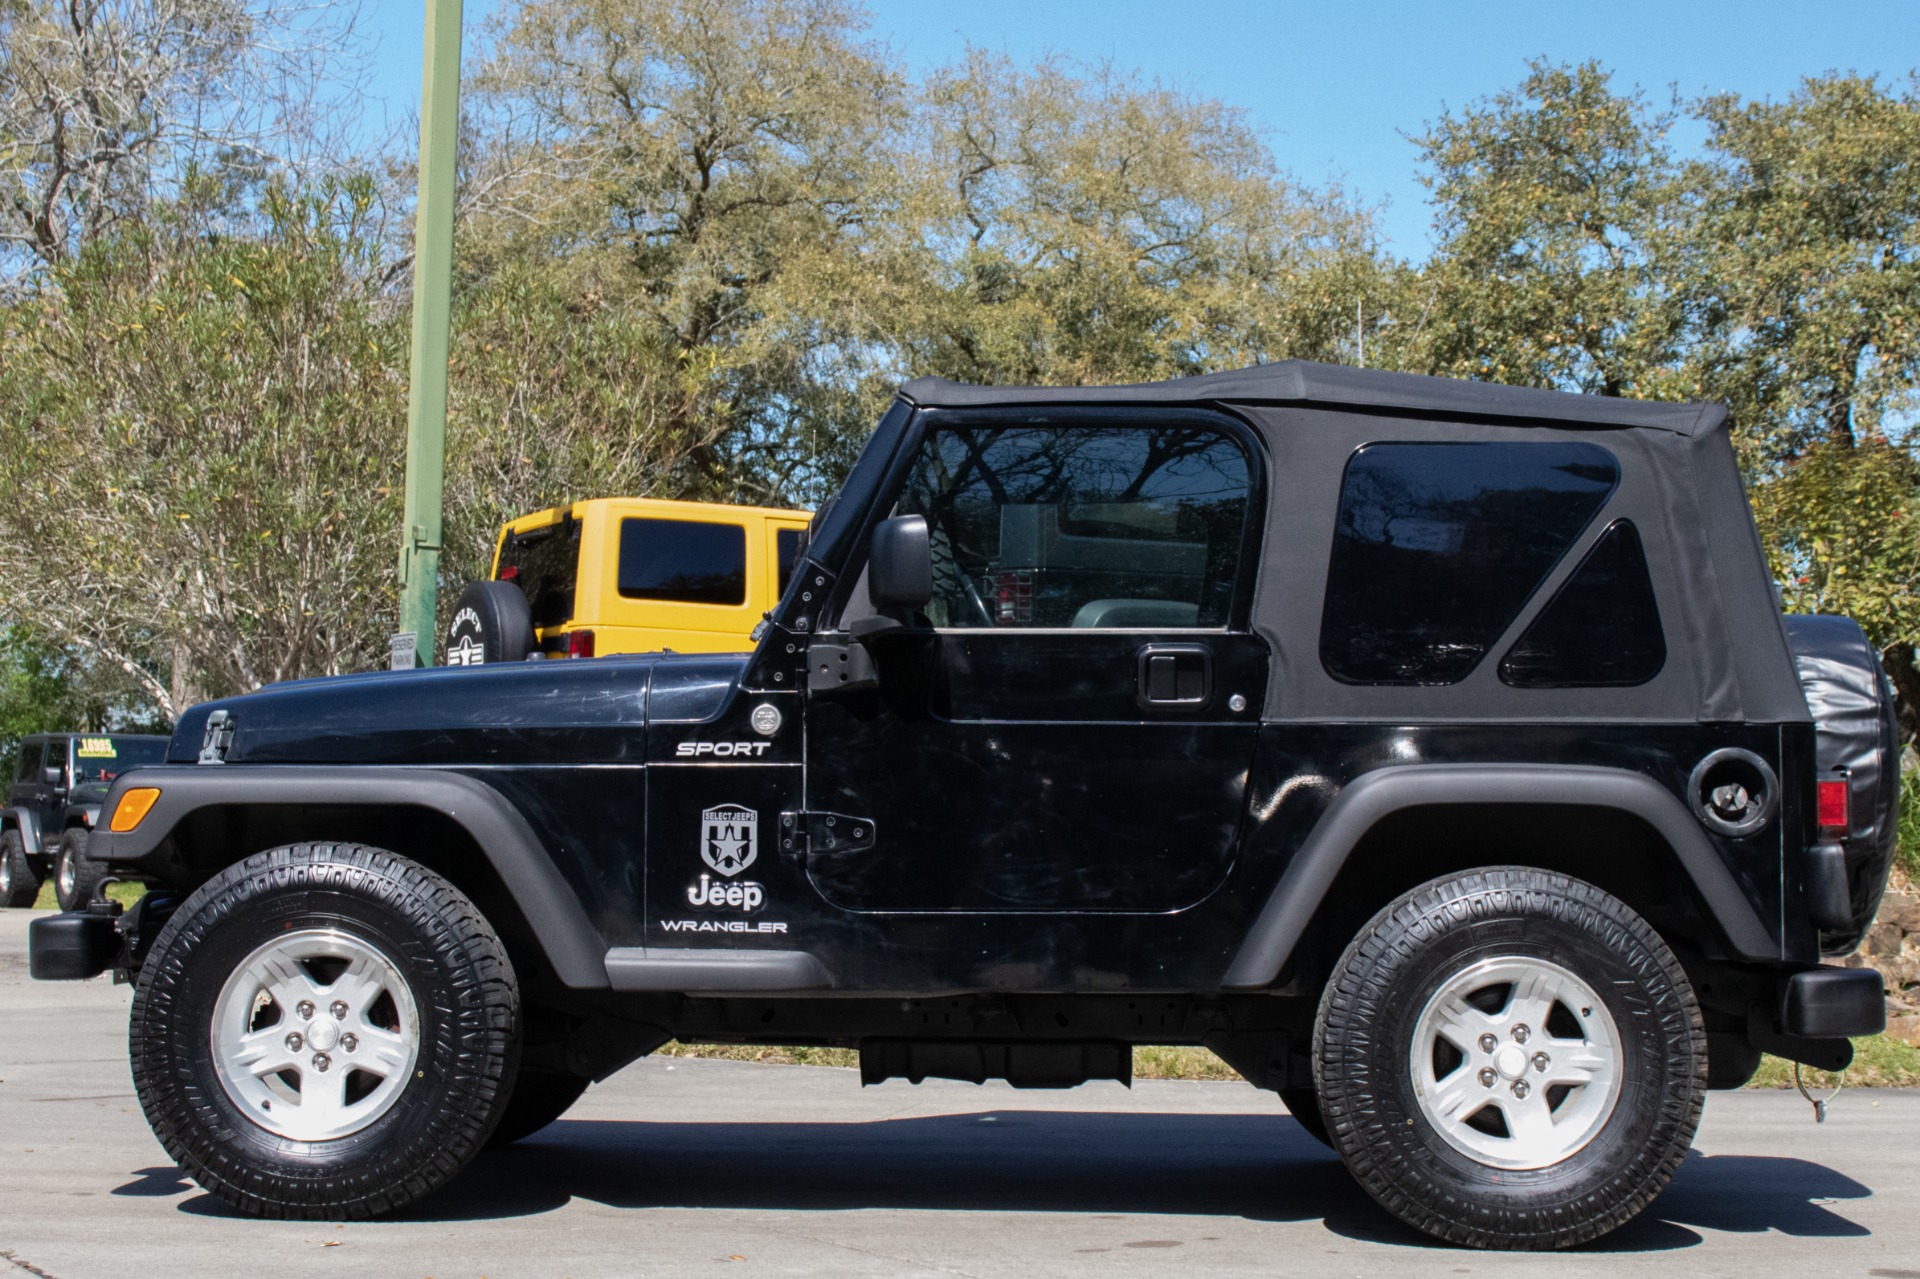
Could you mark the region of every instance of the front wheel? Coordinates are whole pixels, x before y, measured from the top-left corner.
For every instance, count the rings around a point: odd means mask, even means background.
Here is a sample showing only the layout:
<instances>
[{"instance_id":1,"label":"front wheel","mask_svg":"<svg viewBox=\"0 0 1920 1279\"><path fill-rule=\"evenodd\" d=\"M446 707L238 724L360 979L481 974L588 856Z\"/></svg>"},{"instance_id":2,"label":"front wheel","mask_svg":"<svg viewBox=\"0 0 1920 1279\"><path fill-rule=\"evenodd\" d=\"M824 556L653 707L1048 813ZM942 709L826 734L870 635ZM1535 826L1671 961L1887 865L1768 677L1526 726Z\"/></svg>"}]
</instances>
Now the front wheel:
<instances>
[{"instance_id":1,"label":"front wheel","mask_svg":"<svg viewBox=\"0 0 1920 1279\"><path fill-rule=\"evenodd\" d=\"M1430 882L1397 900L1373 919L1342 955L1322 1000L1313 1043L1316 1081L1332 1142L1360 1184L1387 1209L1414 1227L1455 1243L1494 1248L1557 1249L1594 1239L1629 1221L1652 1201L1684 1158L1698 1124L1707 1080L1707 1048L1699 1007L1678 960L1650 926L1622 902L1588 883L1545 872L1510 866Z\"/></svg>"},{"instance_id":2,"label":"front wheel","mask_svg":"<svg viewBox=\"0 0 1920 1279\"><path fill-rule=\"evenodd\" d=\"M87 831L76 827L63 834L56 857L54 873L56 899L60 908L67 911L84 909L99 884L106 876L106 868L86 855Z\"/></svg>"},{"instance_id":3,"label":"front wheel","mask_svg":"<svg viewBox=\"0 0 1920 1279\"><path fill-rule=\"evenodd\" d=\"M363 1219L391 1211L440 1187L486 1144L512 1091L519 1053L519 1000L514 973L498 936L468 899L442 877L391 853L363 846L308 844L274 849L229 868L198 889L167 922L142 970L132 1010L130 1043L136 1091L154 1132L167 1152L195 1181L244 1213L268 1218Z\"/></svg>"},{"instance_id":4,"label":"front wheel","mask_svg":"<svg viewBox=\"0 0 1920 1279\"><path fill-rule=\"evenodd\" d=\"M0 907L13 908L33 907L38 895L42 877L27 856L23 842L17 829L9 829L0 833Z\"/></svg>"}]
</instances>

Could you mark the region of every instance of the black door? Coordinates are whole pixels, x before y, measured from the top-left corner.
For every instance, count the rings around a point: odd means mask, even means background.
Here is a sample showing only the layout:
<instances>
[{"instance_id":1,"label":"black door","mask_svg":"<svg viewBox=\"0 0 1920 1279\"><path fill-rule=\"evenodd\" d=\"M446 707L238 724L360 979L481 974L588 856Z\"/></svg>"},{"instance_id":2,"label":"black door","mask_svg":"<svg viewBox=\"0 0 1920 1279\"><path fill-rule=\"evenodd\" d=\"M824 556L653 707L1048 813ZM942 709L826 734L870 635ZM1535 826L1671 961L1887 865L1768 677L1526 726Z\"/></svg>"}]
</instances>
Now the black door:
<instances>
[{"instance_id":1,"label":"black door","mask_svg":"<svg viewBox=\"0 0 1920 1279\"><path fill-rule=\"evenodd\" d=\"M905 631L873 642L879 688L809 697L806 786L812 822L836 821L835 837L810 839L809 879L828 903L853 912L1173 913L1203 900L1225 879L1234 855L1267 674L1267 648L1246 626L1262 497L1261 457L1251 435L1225 419L1190 413L1043 422L970 419L928 423L901 478L892 513L925 515L933 548L935 597ZM869 609L857 585L845 618Z\"/></svg>"}]
</instances>

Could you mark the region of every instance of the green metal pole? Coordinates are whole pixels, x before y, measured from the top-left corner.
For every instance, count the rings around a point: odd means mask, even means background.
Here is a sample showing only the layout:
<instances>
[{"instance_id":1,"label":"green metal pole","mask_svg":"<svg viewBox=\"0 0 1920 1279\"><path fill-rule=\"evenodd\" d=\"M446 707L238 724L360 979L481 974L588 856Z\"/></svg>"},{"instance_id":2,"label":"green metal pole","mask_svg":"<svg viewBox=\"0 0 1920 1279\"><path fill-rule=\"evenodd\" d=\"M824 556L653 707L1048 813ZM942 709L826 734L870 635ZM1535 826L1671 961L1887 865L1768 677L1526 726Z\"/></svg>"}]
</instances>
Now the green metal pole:
<instances>
[{"instance_id":1,"label":"green metal pole","mask_svg":"<svg viewBox=\"0 0 1920 1279\"><path fill-rule=\"evenodd\" d=\"M417 664L431 665L435 646L437 570L441 546L456 150L458 127L462 0L425 0L425 31L414 271L414 292L403 535L400 564L400 631L410 635ZM394 663L405 664L405 642L396 637Z\"/></svg>"}]
</instances>

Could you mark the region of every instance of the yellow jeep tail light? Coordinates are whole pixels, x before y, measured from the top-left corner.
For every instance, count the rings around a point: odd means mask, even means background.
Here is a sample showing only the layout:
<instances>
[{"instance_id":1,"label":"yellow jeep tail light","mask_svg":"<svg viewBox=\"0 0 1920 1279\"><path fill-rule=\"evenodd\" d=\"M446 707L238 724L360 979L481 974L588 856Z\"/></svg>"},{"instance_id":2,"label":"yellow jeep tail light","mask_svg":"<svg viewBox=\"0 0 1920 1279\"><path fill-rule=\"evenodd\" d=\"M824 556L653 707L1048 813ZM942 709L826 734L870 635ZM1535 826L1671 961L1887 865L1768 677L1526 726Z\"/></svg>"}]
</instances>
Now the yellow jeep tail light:
<instances>
[{"instance_id":1,"label":"yellow jeep tail light","mask_svg":"<svg viewBox=\"0 0 1920 1279\"><path fill-rule=\"evenodd\" d=\"M152 787L139 787L130 789L122 794L111 817L110 830L115 833L123 833L134 830L152 808L160 796L160 789Z\"/></svg>"}]
</instances>

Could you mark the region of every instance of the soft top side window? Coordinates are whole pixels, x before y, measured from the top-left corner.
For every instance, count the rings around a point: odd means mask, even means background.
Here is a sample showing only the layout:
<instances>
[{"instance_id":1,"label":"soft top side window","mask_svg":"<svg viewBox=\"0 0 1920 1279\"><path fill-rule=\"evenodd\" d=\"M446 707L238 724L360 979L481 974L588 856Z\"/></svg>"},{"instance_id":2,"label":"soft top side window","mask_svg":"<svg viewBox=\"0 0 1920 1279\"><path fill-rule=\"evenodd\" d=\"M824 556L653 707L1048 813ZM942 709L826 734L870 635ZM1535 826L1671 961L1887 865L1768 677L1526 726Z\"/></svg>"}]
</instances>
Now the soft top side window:
<instances>
[{"instance_id":1,"label":"soft top side window","mask_svg":"<svg viewBox=\"0 0 1920 1279\"><path fill-rule=\"evenodd\" d=\"M1619 482L1619 463L1607 449L1583 441L1515 443L1371 443L1354 452L1346 466L1323 606L1320 649L1324 669L1342 682L1380 685L1448 685L1469 675L1605 504Z\"/></svg>"},{"instance_id":2,"label":"soft top side window","mask_svg":"<svg viewBox=\"0 0 1920 1279\"><path fill-rule=\"evenodd\" d=\"M1251 484L1249 459L1240 443L1223 431L1202 426L994 424L933 429L923 441L895 511L927 517L934 563L934 597L925 611L933 626L955 628L1091 628L1152 630L1225 627L1245 565L1241 564Z\"/></svg>"},{"instance_id":3,"label":"soft top side window","mask_svg":"<svg viewBox=\"0 0 1920 1279\"><path fill-rule=\"evenodd\" d=\"M1622 519L1611 524L1550 602L1502 658L1498 672L1503 682L1516 687L1633 686L1651 681L1664 666L1666 650L1658 606L1641 539L1633 522Z\"/></svg>"}]
</instances>

